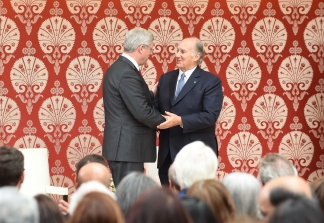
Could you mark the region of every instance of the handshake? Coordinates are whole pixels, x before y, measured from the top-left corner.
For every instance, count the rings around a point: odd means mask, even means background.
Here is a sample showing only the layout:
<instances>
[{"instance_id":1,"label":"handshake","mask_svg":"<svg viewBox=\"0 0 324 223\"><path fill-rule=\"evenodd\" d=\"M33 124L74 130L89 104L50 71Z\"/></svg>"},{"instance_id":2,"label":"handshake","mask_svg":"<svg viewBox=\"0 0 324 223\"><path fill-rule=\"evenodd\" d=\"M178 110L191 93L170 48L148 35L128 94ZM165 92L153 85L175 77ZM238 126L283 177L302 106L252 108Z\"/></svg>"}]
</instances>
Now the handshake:
<instances>
[{"instance_id":1,"label":"handshake","mask_svg":"<svg viewBox=\"0 0 324 223\"><path fill-rule=\"evenodd\" d=\"M173 113L169 112L167 112L166 110L165 115L161 115L165 118L166 121L157 126L158 129L167 129L178 125L182 126L182 121L181 117Z\"/></svg>"}]
</instances>

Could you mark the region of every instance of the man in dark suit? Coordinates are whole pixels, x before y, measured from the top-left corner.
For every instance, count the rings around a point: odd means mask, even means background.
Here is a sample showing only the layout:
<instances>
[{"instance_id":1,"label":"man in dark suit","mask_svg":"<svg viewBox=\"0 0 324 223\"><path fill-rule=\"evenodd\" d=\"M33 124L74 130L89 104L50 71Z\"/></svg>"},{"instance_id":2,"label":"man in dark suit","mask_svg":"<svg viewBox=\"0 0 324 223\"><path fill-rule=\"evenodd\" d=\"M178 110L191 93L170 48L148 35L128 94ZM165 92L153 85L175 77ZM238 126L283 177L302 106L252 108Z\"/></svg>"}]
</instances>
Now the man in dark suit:
<instances>
[{"instance_id":1,"label":"man in dark suit","mask_svg":"<svg viewBox=\"0 0 324 223\"><path fill-rule=\"evenodd\" d=\"M148 31L141 28L134 28L126 34L124 42L124 52L108 69L104 77L103 86L103 95L105 115L105 122L103 146L103 156L108 160L108 164L112 172L113 180L116 187L124 176L131 171L139 171L143 172L144 168L143 162L155 162L156 158L156 127L165 120L162 116L153 106L154 92L156 92L156 85L153 92L149 90L147 85L139 71L139 66L145 64L152 52L154 36Z\"/></svg>"},{"instance_id":2,"label":"man in dark suit","mask_svg":"<svg viewBox=\"0 0 324 223\"><path fill-rule=\"evenodd\" d=\"M159 144L158 163L160 182L165 185L168 185L168 170L178 152L186 145L194 141L200 140L213 149L213 151L218 155L218 147L215 135L215 124L220 113L223 101L222 84L220 78L212 74L201 69L199 66L203 60L204 54L202 41L195 37L191 37L182 40L178 46L176 54L176 65L178 69L169 72L162 75L159 81L156 96L154 102L154 106L163 114L167 115L167 121L157 127L161 129L159 137Z\"/></svg>"}]
</instances>

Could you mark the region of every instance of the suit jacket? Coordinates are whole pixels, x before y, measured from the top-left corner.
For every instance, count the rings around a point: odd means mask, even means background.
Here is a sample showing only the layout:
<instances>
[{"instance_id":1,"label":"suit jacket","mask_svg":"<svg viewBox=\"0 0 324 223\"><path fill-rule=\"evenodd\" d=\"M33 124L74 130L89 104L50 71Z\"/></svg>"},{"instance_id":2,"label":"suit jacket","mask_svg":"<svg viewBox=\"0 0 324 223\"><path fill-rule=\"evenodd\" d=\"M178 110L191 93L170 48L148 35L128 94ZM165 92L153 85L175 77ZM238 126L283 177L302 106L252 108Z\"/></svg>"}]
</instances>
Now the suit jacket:
<instances>
[{"instance_id":1,"label":"suit jacket","mask_svg":"<svg viewBox=\"0 0 324 223\"><path fill-rule=\"evenodd\" d=\"M154 95L149 89L142 76L129 59L121 56L108 68L104 77L103 86L103 96L105 115L105 122L103 146L103 156L109 161L140 162L155 162L156 158L156 126L165 120L158 111L153 106Z\"/></svg>"},{"instance_id":2,"label":"suit jacket","mask_svg":"<svg viewBox=\"0 0 324 223\"><path fill-rule=\"evenodd\" d=\"M178 152L186 145L191 142L199 140L210 146L218 155L218 147L215 135L215 124L220 113L223 101L222 84L220 78L197 67L192 74L183 87L176 100L174 100L174 96L179 73L179 69L163 74L159 81L157 93L154 102L154 106L163 114L167 111L174 113L182 117L183 128L176 126L169 129L163 130L160 131L159 141L158 168L160 168L164 161L169 151L173 161Z\"/></svg>"}]
</instances>

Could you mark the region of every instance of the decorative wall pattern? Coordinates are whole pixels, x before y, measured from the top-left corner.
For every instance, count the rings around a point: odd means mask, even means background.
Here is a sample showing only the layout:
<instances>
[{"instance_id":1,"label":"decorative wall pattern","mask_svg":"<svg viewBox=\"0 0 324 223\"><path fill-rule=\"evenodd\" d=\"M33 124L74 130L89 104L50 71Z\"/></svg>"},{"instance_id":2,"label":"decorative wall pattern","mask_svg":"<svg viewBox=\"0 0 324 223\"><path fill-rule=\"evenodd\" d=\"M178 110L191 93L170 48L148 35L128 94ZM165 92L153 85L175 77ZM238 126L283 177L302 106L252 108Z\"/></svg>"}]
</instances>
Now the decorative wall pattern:
<instances>
[{"instance_id":1,"label":"decorative wall pattern","mask_svg":"<svg viewBox=\"0 0 324 223\"><path fill-rule=\"evenodd\" d=\"M324 175L324 12L324 2L309 0L278 0L272 1L262 0L161 0L122 0L118 1L90 0L79 1L75 0L0 0L0 145L8 144L17 147L47 147L49 154L51 181L53 185L68 187L71 194L75 189L73 182L75 165L84 156L91 153L100 154L104 125L104 116L101 87L103 76L106 70L118 57L123 50L123 40L127 31L138 25L149 30L155 35L155 47L153 56L140 70L148 85L152 86L162 74L175 68L175 56L176 46L182 38L194 35L204 41L205 59L202 68L210 71L222 79L224 94L223 108L216 124L215 134L219 142L219 169L218 176L221 180L228 172L243 171L257 174L257 167L262 156L269 152L278 152L288 158L295 166L301 176L310 181Z\"/></svg>"}]
</instances>

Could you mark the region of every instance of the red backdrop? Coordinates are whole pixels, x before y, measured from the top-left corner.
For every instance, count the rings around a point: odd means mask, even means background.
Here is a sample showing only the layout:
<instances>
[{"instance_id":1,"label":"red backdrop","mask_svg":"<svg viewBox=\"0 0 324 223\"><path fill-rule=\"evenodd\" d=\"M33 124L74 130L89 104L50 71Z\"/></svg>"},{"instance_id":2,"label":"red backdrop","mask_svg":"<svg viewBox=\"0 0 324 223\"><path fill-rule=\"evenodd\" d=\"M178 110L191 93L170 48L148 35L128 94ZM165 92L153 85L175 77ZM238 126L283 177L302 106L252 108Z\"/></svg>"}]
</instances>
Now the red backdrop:
<instances>
[{"instance_id":1,"label":"red backdrop","mask_svg":"<svg viewBox=\"0 0 324 223\"><path fill-rule=\"evenodd\" d=\"M94 0L79 1L75 0L0 0L0 145L8 144L20 148L48 147L52 185L69 187L70 192L74 192L73 177L76 163L87 154L94 153L100 154L104 121L101 86L103 75L108 66L115 61L123 49L122 45L125 33L137 25L154 32L155 46L154 54L142 69L142 73L149 86L157 81L161 74L175 67L175 48L181 39L193 35L199 37L204 43L206 56L202 67L220 77L223 81L224 97L223 109L217 123L215 133L219 142L220 179L227 173L237 170L256 174L260 157L269 152L278 152L292 161L301 176L310 181L324 175L324 73L324 3L312 0L278 0L274 1L258 0L226 0L221 1L207 0L122 0L118 1Z\"/></svg>"}]
</instances>

